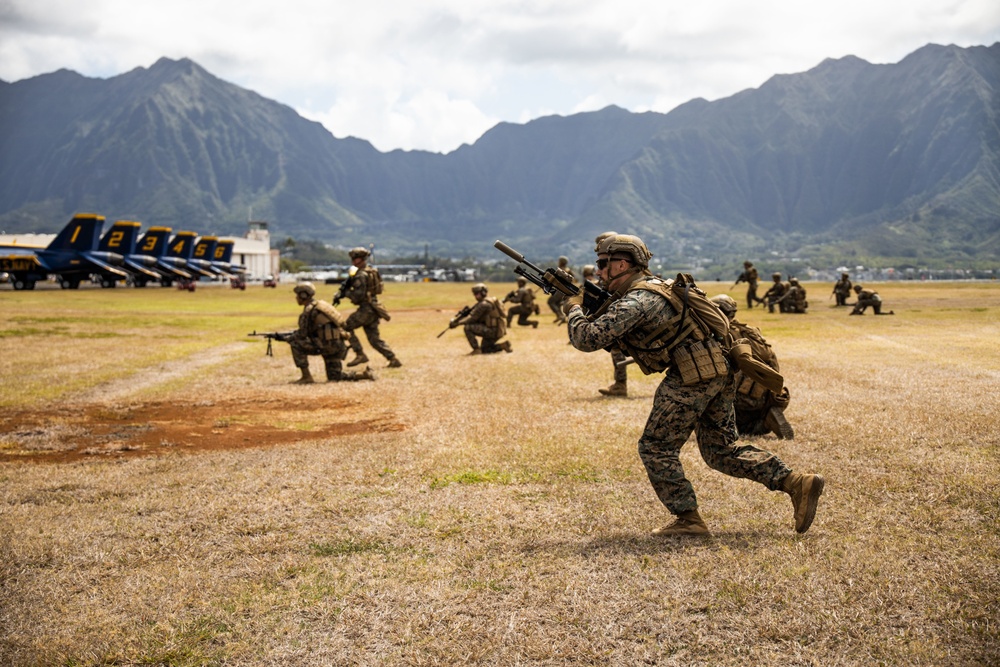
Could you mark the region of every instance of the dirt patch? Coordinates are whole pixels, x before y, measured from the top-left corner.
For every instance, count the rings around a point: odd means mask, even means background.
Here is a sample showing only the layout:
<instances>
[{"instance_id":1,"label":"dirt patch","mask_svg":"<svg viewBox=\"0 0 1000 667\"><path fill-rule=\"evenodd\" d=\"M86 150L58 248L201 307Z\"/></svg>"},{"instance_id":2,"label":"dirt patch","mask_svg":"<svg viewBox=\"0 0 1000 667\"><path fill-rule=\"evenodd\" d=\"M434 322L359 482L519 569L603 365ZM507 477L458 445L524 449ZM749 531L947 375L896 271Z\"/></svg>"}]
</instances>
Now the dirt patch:
<instances>
[{"instance_id":1,"label":"dirt patch","mask_svg":"<svg viewBox=\"0 0 1000 667\"><path fill-rule=\"evenodd\" d=\"M298 400L272 399L249 402L236 401L158 402L65 408L55 411L25 411L9 413L0 418L0 461L28 461L42 463L66 463L90 457L119 457L161 455L165 453L266 447L355 434L404 430L405 426L388 418L352 420L361 410L360 401L318 397L306 403Z\"/></svg>"}]
</instances>

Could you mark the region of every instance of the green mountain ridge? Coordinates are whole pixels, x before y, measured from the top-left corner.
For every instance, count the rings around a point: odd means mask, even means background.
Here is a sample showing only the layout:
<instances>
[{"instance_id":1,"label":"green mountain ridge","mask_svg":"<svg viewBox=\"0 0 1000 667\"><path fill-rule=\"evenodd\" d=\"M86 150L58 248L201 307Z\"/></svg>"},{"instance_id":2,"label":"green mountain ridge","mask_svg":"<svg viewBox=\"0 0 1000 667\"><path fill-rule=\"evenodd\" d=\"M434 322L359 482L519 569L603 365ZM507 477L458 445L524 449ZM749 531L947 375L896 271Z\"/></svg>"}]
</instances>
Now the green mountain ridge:
<instances>
[{"instance_id":1,"label":"green mountain ridge","mask_svg":"<svg viewBox=\"0 0 1000 667\"><path fill-rule=\"evenodd\" d=\"M0 86L0 229L51 233L78 210L214 234L242 234L249 216L270 221L273 236L321 240L341 247L376 242L385 251L411 254L429 245L437 255L490 257L496 237L546 255L589 256L594 235L608 229L640 234L661 258L780 253L948 261L996 261L1000 253L1000 43L989 47L925 46L895 64L874 65L853 56L826 60L805 73L777 75L758 87L717 101L693 100L667 113L633 113L614 106L595 112L540 118L524 124L500 123L474 142L446 154L400 150L382 153L361 138L338 138L288 107L221 80L189 60L166 60L107 79L93 79L63 70Z\"/></svg>"}]
</instances>

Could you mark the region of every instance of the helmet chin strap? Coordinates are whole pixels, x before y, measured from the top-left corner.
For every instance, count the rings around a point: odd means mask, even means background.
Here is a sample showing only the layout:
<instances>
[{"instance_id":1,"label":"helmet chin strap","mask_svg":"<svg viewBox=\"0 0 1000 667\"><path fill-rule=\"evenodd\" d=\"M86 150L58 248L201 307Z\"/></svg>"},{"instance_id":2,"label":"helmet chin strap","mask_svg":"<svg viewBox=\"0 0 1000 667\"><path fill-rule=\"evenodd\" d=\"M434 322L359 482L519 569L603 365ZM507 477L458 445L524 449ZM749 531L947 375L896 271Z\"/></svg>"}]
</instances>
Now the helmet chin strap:
<instances>
[{"instance_id":1,"label":"helmet chin strap","mask_svg":"<svg viewBox=\"0 0 1000 667\"><path fill-rule=\"evenodd\" d=\"M629 268L613 276L609 275L607 282L608 286L609 286L620 277L625 276L631 273L636 273L642 270L640 267L634 265L630 265ZM610 269L610 263L609 266Z\"/></svg>"}]
</instances>

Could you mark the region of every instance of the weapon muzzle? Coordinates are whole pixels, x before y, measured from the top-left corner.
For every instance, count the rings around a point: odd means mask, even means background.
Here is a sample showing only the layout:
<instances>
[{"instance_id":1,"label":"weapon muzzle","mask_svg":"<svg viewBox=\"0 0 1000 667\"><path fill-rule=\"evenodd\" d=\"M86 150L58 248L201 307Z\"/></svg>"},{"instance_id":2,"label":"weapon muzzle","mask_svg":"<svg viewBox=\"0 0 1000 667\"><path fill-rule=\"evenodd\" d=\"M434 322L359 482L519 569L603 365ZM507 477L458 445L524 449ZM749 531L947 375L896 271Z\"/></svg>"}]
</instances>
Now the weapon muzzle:
<instances>
[{"instance_id":1,"label":"weapon muzzle","mask_svg":"<svg viewBox=\"0 0 1000 667\"><path fill-rule=\"evenodd\" d=\"M494 247L518 262L521 263L525 262L524 256L519 253L498 239L494 244Z\"/></svg>"}]
</instances>

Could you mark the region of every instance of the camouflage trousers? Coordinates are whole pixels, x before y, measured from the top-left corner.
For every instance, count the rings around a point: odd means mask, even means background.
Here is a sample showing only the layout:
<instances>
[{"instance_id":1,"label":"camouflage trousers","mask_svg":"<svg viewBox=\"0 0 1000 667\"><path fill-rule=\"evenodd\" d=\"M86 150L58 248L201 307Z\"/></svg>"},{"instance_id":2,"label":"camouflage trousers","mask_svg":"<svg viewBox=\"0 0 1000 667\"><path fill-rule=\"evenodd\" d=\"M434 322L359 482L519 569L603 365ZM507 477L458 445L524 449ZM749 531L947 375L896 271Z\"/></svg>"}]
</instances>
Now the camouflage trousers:
<instances>
[{"instance_id":1,"label":"camouflage trousers","mask_svg":"<svg viewBox=\"0 0 1000 667\"><path fill-rule=\"evenodd\" d=\"M537 324L537 322L529 319L530 315L534 314L534 306L516 305L507 310L507 323L509 328L514 317L517 316L517 324L520 326L530 326L534 323Z\"/></svg>"},{"instance_id":2,"label":"camouflage trousers","mask_svg":"<svg viewBox=\"0 0 1000 667\"><path fill-rule=\"evenodd\" d=\"M868 307L872 307L875 314L877 315L881 314L881 307L882 303L881 298L871 299L859 299L856 302L854 306L853 312L864 314Z\"/></svg>"},{"instance_id":3,"label":"camouflage trousers","mask_svg":"<svg viewBox=\"0 0 1000 667\"><path fill-rule=\"evenodd\" d=\"M749 283L746 295L747 305L748 309L752 309L755 303L763 303L763 300L757 297L757 283Z\"/></svg>"},{"instance_id":4,"label":"camouflage trousers","mask_svg":"<svg viewBox=\"0 0 1000 667\"><path fill-rule=\"evenodd\" d=\"M349 344L355 354L360 355L364 353L362 345L355 329L362 328L370 345L377 351L390 361L395 358L395 354L388 344L380 336L379 325L380 319L379 315L371 305L364 303L346 319L345 329L350 333Z\"/></svg>"},{"instance_id":5,"label":"camouflage trousers","mask_svg":"<svg viewBox=\"0 0 1000 667\"><path fill-rule=\"evenodd\" d=\"M613 346L611 350L611 356L614 367L614 382L618 384L623 384L627 383L627 367L619 364L625 360L626 356L617 346Z\"/></svg>"},{"instance_id":6,"label":"camouflage trousers","mask_svg":"<svg viewBox=\"0 0 1000 667\"><path fill-rule=\"evenodd\" d=\"M358 374L350 371L343 372L343 361L347 354L347 349L341 340L338 346L336 341L329 345L321 347L312 340L296 333L289 341L293 360L297 368L305 370L309 368L308 356L321 356L324 361L326 376L329 381L356 380Z\"/></svg>"},{"instance_id":7,"label":"camouflage trousers","mask_svg":"<svg viewBox=\"0 0 1000 667\"><path fill-rule=\"evenodd\" d=\"M652 409L638 444L639 454L655 492L665 507L674 515L697 509L697 499L692 485L686 478L679 457L681 449L694 430L701 456L710 467L729 476L754 480L773 490L779 490L783 480L791 471L777 456L747 444L739 444L733 407L734 387L732 374L688 387L682 386L679 375L668 371L656 392Z\"/></svg>"},{"instance_id":8,"label":"camouflage trousers","mask_svg":"<svg viewBox=\"0 0 1000 667\"><path fill-rule=\"evenodd\" d=\"M566 295L556 289L548 299L547 303L550 308L557 318L557 320L561 320L565 319L562 309L563 302L567 298Z\"/></svg>"},{"instance_id":9,"label":"camouflage trousers","mask_svg":"<svg viewBox=\"0 0 1000 667\"><path fill-rule=\"evenodd\" d=\"M497 345L497 330L482 323L472 323L464 325L464 332L469 343L473 350L480 349L483 354L496 353L504 349ZM481 345L477 338L482 338Z\"/></svg>"}]
</instances>

